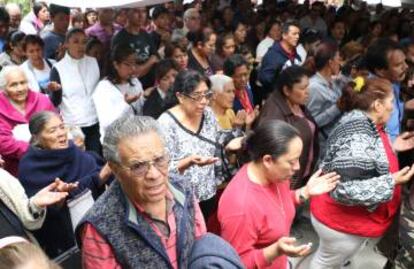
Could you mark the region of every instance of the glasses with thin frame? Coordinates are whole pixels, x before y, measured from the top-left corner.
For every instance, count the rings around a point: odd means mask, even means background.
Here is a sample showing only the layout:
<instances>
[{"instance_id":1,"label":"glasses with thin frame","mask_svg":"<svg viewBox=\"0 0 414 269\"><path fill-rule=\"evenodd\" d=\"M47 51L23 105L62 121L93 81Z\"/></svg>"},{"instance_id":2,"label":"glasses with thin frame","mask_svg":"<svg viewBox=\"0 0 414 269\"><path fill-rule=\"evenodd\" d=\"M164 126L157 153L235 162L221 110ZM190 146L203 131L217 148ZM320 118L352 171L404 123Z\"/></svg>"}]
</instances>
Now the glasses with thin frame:
<instances>
[{"instance_id":1,"label":"glasses with thin frame","mask_svg":"<svg viewBox=\"0 0 414 269\"><path fill-rule=\"evenodd\" d=\"M136 162L128 166L121 165L122 169L129 170L134 176L138 176L139 177L143 176L147 173L151 166L153 166L159 170L160 171L165 170L163 169L167 168L169 162L169 158L168 154L164 154L162 155L157 157L150 161L146 161Z\"/></svg>"},{"instance_id":2,"label":"glasses with thin frame","mask_svg":"<svg viewBox=\"0 0 414 269\"><path fill-rule=\"evenodd\" d=\"M199 102L203 100L203 98L207 98L205 99L210 100L213 96L213 91L210 90L204 93L189 94L183 93L181 94L189 98L194 101Z\"/></svg>"}]
</instances>

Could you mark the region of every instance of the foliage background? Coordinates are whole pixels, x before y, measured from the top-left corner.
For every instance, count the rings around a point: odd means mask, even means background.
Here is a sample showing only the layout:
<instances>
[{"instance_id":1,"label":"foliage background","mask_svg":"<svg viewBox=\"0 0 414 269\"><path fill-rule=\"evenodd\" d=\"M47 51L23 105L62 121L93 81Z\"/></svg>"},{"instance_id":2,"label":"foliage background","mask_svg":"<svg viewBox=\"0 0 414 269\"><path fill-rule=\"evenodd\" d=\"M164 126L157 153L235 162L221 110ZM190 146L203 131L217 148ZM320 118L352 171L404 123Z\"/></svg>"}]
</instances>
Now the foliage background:
<instances>
[{"instance_id":1,"label":"foliage background","mask_svg":"<svg viewBox=\"0 0 414 269\"><path fill-rule=\"evenodd\" d=\"M8 3L15 3L19 4L22 8L23 14L25 14L29 12L30 10L31 1L29 0L0 0L0 3L4 5Z\"/></svg>"}]
</instances>

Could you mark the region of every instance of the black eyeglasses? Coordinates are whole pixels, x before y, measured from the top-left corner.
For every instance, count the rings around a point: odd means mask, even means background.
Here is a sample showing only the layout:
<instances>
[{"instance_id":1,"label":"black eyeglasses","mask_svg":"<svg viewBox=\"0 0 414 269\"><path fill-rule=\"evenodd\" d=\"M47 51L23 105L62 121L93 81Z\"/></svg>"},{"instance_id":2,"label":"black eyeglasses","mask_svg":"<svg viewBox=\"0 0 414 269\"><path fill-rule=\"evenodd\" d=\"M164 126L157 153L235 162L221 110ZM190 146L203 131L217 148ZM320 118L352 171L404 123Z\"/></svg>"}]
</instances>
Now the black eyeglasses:
<instances>
[{"instance_id":1,"label":"black eyeglasses","mask_svg":"<svg viewBox=\"0 0 414 269\"><path fill-rule=\"evenodd\" d=\"M169 158L168 154L164 154L164 155L157 157L154 159L150 161L146 161L138 162L135 163L130 166L126 166L122 165L121 166L123 169L128 170L135 176L139 177L143 176L147 173L151 166L153 166L159 170L163 170L167 168L169 162Z\"/></svg>"},{"instance_id":2,"label":"black eyeglasses","mask_svg":"<svg viewBox=\"0 0 414 269\"><path fill-rule=\"evenodd\" d=\"M193 100L194 101L199 102L203 100L203 98L207 98L205 99L210 100L213 96L214 92L210 90L204 93L200 93L190 94L183 93L181 94Z\"/></svg>"}]
</instances>

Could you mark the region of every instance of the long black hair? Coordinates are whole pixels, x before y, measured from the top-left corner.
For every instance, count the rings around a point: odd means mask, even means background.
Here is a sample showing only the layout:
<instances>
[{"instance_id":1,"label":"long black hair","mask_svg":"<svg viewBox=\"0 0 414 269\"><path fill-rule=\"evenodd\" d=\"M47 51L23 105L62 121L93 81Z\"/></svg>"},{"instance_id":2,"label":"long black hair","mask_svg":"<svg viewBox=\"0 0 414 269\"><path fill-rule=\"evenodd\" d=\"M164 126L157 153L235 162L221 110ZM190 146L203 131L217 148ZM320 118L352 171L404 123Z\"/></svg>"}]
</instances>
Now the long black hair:
<instances>
[{"instance_id":1,"label":"long black hair","mask_svg":"<svg viewBox=\"0 0 414 269\"><path fill-rule=\"evenodd\" d=\"M120 78L118 73L116 69L115 68L115 63L121 63L121 62L126 60L130 55L135 55L135 51L129 44L125 43L120 43L113 48L110 58L110 64L108 72L107 78L111 83L116 84L120 82ZM128 82L133 87L133 83L129 78Z\"/></svg>"}]
</instances>

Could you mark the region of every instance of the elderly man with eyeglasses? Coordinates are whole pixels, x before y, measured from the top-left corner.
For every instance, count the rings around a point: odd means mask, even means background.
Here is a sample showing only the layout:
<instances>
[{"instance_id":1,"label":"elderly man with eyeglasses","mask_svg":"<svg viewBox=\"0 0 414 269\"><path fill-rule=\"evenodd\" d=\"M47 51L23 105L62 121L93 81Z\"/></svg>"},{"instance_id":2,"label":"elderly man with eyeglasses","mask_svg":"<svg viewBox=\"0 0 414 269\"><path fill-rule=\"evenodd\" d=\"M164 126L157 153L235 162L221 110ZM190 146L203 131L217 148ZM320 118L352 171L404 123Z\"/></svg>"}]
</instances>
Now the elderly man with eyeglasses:
<instances>
[{"instance_id":1,"label":"elderly man with eyeglasses","mask_svg":"<svg viewBox=\"0 0 414 269\"><path fill-rule=\"evenodd\" d=\"M81 222L77 229L78 242L82 249L83 268L186 268L192 245L195 239L206 233L205 224L198 205L191 192L169 182L168 169L169 158L166 149L162 132L154 118L143 117L121 117L110 125L106 132L103 145L103 153L117 179L111 186L97 201Z\"/></svg>"}]
</instances>

